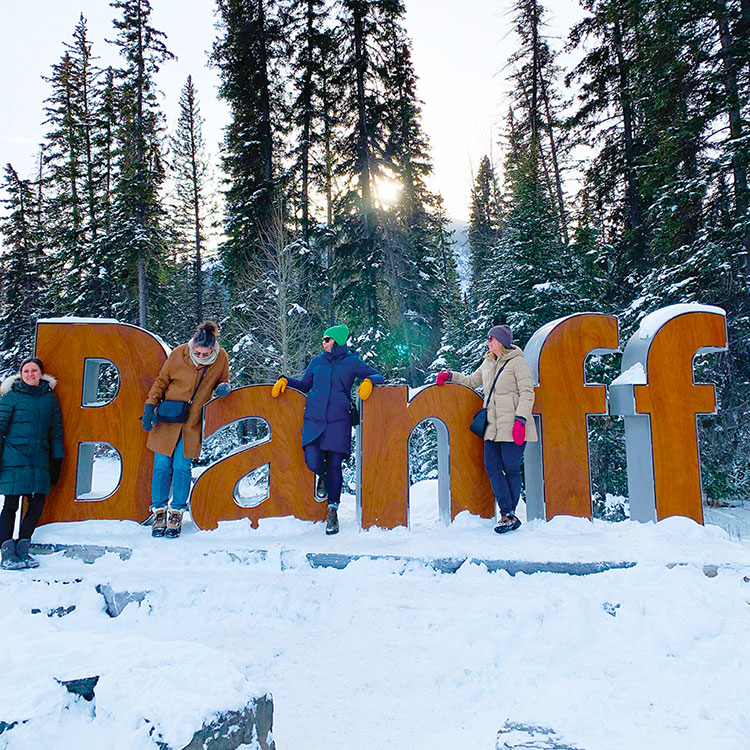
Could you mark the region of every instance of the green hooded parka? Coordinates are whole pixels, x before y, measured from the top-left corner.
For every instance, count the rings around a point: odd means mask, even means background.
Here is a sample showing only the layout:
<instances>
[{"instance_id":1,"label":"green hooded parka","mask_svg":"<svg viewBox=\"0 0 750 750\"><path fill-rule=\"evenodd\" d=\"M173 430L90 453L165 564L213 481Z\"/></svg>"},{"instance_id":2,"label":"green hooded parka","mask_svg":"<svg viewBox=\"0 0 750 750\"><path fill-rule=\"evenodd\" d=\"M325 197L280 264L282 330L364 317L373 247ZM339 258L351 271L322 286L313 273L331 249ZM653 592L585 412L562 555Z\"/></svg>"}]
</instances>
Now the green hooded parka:
<instances>
[{"instance_id":1,"label":"green hooded parka","mask_svg":"<svg viewBox=\"0 0 750 750\"><path fill-rule=\"evenodd\" d=\"M52 390L57 382L53 377L44 374L38 386L30 386L23 382L19 374L5 380L0 387L0 495L13 495L48 494L50 489L50 458L64 458L62 419L59 404Z\"/></svg>"}]
</instances>

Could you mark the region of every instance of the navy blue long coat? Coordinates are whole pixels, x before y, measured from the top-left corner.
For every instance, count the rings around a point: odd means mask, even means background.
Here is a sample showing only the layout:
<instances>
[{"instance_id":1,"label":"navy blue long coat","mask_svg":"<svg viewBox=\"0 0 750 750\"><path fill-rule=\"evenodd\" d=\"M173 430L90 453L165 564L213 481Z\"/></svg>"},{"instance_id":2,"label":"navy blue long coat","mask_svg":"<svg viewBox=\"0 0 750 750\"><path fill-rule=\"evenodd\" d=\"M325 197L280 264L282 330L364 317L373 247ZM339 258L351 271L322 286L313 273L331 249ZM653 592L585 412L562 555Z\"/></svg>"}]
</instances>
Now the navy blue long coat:
<instances>
[{"instance_id":1,"label":"navy blue long coat","mask_svg":"<svg viewBox=\"0 0 750 750\"><path fill-rule=\"evenodd\" d=\"M320 448L349 455L351 451L351 425L349 396L355 379L370 379L373 384L383 384L384 378L378 371L361 361L356 353L344 345L334 345L331 353L324 352L311 360L301 380L287 377L288 385L307 394L302 433L302 448L320 437Z\"/></svg>"}]
</instances>

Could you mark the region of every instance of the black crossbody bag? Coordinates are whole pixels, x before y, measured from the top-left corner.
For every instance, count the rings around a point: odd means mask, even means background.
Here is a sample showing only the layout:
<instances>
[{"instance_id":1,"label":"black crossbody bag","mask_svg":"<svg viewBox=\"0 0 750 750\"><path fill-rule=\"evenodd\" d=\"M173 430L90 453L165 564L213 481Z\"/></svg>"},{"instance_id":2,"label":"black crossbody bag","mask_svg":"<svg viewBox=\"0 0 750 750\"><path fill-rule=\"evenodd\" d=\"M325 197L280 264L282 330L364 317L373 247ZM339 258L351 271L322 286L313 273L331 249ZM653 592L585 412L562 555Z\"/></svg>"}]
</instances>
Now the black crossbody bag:
<instances>
[{"instance_id":1,"label":"black crossbody bag","mask_svg":"<svg viewBox=\"0 0 750 750\"><path fill-rule=\"evenodd\" d=\"M486 406L490 401L495 388L496 383L505 366L505 363L497 373L494 380L489 394L485 400L483 408L478 411L473 418L470 426L470 430L479 437L483 438L488 425L488 411Z\"/></svg>"},{"instance_id":2,"label":"black crossbody bag","mask_svg":"<svg viewBox=\"0 0 750 750\"><path fill-rule=\"evenodd\" d=\"M206 373L208 367L204 367L198 383L189 401L171 400L162 400L155 411L159 422L170 423L184 423L188 420L191 405Z\"/></svg>"}]
</instances>

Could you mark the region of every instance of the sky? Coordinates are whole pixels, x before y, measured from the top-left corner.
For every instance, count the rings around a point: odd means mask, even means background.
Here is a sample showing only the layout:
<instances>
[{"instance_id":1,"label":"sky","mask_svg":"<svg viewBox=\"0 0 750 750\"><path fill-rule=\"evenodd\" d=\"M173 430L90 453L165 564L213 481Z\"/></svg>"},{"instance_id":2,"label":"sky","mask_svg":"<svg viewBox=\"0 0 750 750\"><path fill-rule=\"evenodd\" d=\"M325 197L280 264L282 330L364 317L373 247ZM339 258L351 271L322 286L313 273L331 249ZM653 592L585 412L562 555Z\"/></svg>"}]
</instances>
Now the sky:
<instances>
[{"instance_id":1,"label":"sky","mask_svg":"<svg viewBox=\"0 0 750 750\"><path fill-rule=\"evenodd\" d=\"M498 141L507 107L503 69L515 42L511 29L511 0L406 0L406 27L413 41L413 61L419 79L418 93L423 103L423 127L431 141L434 172L432 188L441 192L450 219L468 221L472 176L485 153L498 161ZM11 162L22 177L31 177L44 131L43 101L50 91L43 78L64 53L63 43L70 40L81 12L86 17L94 53L103 65L118 63L115 48L103 41L115 37L111 22L115 12L105 0L0 0L0 69L5 73L0 78L0 166ZM188 75L193 75L205 121L204 134L208 150L216 155L228 109L217 97L218 77L207 65L207 54L215 37L214 0L152 0L154 26L168 34L167 46L179 59L165 63L157 78L170 133L176 125L178 97ZM575 0L548 0L548 34L561 45L568 28L583 16Z\"/></svg>"}]
</instances>

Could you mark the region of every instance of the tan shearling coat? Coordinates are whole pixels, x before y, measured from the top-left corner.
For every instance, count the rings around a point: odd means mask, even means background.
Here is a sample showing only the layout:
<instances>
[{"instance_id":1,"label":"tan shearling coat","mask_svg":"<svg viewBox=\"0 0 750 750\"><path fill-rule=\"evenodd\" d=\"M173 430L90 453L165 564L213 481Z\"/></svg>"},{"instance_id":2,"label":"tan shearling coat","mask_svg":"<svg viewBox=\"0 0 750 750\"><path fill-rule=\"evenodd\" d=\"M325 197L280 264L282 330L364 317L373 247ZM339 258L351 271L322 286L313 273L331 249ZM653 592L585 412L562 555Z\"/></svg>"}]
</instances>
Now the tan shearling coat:
<instances>
[{"instance_id":1,"label":"tan shearling coat","mask_svg":"<svg viewBox=\"0 0 750 750\"><path fill-rule=\"evenodd\" d=\"M537 434L532 412L534 400L534 387L531 372L520 348L514 345L498 358L489 351L479 368L469 376L464 375L459 372L451 372L451 382L468 386L475 389L481 386L486 400L499 367L505 366L497 381L490 403L485 405L488 411L488 425L485 435L485 440L500 442L513 442L512 429L516 416L523 417L526 421L526 442L537 442Z\"/></svg>"},{"instance_id":2,"label":"tan shearling coat","mask_svg":"<svg viewBox=\"0 0 750 750\"><path fill-rule=\"evenodd\" d=\"M172 456L181 433L183 437L184 454L186 458L195 458L200 455L202 439L202 408L211 398L218 383L229 381L229 360L225 350L220 348L217 358L208 368L197 391L190 409L188 420L184 423L158 423L149 433L147 445L153 452ZM203 367L197 368L190 357L189 345L185 343L175 348L168 357L150 390L146 402L156 405L163 399L189 401L200 379Z\"/></svg>"}]
</instances>

